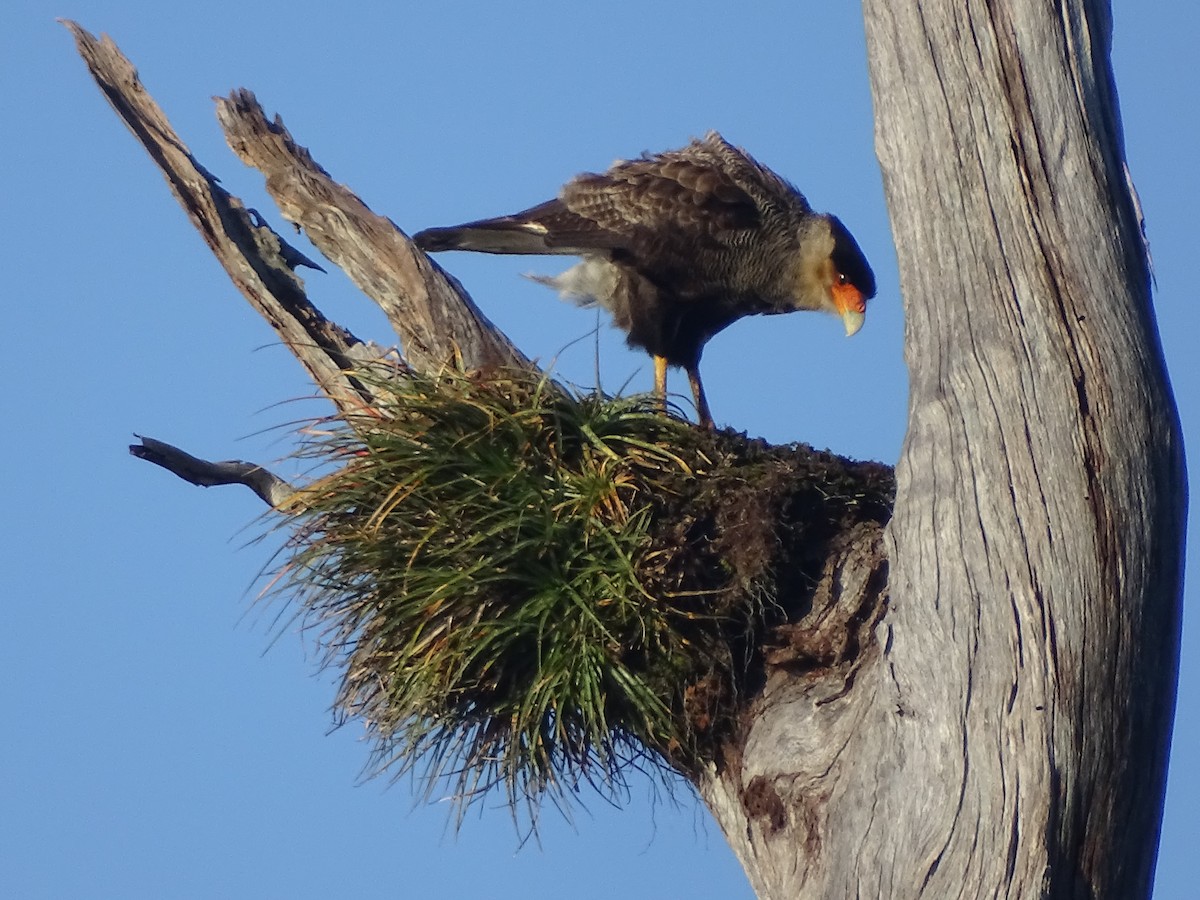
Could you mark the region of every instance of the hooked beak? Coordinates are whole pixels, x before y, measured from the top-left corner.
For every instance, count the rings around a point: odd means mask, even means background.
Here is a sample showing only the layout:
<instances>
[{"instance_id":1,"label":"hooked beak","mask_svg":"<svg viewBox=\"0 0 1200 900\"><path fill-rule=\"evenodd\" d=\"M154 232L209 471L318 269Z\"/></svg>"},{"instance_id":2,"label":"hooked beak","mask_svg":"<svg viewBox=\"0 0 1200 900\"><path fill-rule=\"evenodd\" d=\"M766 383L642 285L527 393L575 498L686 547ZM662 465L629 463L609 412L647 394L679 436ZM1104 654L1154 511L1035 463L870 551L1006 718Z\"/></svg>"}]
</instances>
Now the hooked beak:
<instances>
[{"instance_id":1,"label":"hooked beak","mask_svg":"<svg viewBox=\"0 0 1200 900\"><path fill-rule=\"evenodd\" d=\"M851 311L844 311L842 317L846 336L849 337L857 333L862 327L865 321L865 316L863 313Z\"/></svg>"},{"instance_id":2,"label":"hooked beak","mask_svg":"<svg viewBox=\"0 0 1200 900\"><path fill-rule=\"evenodd\" d=\"M865 321L865 299L861 291L852 284L834 284L831 289L834 305L843 322L846 336L850 337L857 333L862 327Z\"/></svg>"}]
</instances>

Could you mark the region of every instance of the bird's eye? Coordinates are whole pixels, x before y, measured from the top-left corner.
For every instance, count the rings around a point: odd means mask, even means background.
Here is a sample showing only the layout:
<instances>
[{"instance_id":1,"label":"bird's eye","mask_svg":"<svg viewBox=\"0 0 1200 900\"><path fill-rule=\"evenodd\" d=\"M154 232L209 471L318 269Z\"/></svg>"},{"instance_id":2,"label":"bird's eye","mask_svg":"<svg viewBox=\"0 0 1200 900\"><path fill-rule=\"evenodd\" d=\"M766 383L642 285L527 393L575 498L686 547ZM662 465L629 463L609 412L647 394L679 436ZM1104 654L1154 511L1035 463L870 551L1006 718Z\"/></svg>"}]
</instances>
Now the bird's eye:
<instances>
[{"instance_id":1,"label":"bird's eye","mask_svg":"<svg viewBox=\"0 0 1200 900\"><path fill-rule=\"evenodd\" d=\"M840 285L845 285L849 283L849 279L846 275L842 273L837 273L837 283Z\"/></svg>"}]
</instances>

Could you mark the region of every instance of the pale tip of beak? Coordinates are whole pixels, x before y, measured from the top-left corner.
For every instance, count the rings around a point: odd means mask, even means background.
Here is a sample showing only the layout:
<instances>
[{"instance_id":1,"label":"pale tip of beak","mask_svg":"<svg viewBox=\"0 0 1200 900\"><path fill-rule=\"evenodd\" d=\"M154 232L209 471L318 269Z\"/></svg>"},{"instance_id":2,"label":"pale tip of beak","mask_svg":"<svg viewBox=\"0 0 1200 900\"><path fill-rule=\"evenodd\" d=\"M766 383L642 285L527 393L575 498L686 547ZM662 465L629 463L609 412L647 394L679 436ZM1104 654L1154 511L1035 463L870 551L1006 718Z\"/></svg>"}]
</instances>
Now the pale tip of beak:
<instances>
[{"instance_id":1,"label":"pale tip of beak","mask_svg":"<svg viewBox=\"0 0 1200 900\"><path fill-rule=\"evenodd\" d=\"M848 310L841 313L841 317L844 325L846 337L854 336L863 326L865 321L865 317L864 313Z\"/></svg>"}]
</instances>

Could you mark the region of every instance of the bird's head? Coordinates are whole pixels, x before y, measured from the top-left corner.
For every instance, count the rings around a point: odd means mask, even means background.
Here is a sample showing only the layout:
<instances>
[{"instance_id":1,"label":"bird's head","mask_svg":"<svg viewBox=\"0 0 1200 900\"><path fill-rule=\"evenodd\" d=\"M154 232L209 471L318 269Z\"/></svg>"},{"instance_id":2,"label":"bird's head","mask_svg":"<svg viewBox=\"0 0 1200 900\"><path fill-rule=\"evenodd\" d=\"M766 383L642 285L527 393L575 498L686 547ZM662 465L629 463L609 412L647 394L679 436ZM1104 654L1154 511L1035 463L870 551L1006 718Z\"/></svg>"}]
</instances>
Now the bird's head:
<instances>
[{"instance_id":1,"label":"bird's head","mask_svg":"<svg viewBox=\"0 0 1200 900\"><path fill-rule=\"evenodd\" d=\"M818 215L813 218L801 234L799 304L804 309L823 309L841 317L847 336L853 336L865 322L866 302L875 296L876 286L873 272L855 239L838 218L831 215Z\"/></svg>"}]
</instances>

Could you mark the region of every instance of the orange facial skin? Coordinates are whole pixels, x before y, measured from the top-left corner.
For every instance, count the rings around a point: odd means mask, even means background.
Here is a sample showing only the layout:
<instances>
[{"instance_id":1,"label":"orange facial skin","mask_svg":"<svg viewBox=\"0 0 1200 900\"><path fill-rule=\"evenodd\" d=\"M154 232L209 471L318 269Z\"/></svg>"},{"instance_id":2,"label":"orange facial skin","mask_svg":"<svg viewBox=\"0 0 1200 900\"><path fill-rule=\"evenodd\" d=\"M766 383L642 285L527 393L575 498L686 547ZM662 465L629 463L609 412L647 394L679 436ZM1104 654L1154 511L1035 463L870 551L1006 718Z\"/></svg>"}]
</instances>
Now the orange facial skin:
<instances>
[{"instance_id":1,"label":"orange facial skin","mask_svg":"<svg viewBox=\"0 0 1200 900\"><path fill-rule=\"evenodd\" d=\"M831 290L835 305L839 314L844 315L848 312L861 314L865 313L866 300L862 292L853 284L845 280L844 276L839 276L838 280L832 285Z\"/></svg>"}]
</instances>

